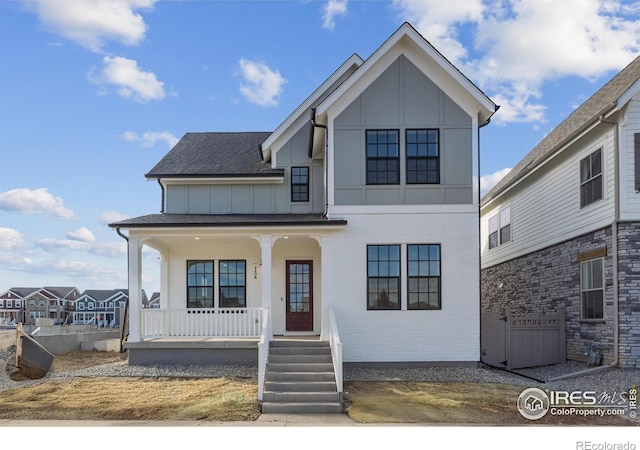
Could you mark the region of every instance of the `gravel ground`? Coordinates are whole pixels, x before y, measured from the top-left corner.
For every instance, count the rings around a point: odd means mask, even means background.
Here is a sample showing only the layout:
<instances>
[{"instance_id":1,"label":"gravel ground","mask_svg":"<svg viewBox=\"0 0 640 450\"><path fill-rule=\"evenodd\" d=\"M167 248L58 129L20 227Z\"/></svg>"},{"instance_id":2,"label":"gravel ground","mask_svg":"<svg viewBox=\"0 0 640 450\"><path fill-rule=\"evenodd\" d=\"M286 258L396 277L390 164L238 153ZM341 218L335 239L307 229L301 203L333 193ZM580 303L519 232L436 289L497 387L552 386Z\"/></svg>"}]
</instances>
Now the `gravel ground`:
<instances>
[{"instance_id":1,"label":"gravel ground","mask_svg":"<svg viewBox=\"0 0 640 450\"><path fill-rule=\"evenodd\" d=\"M560 380L552 381L556 377L575 373L589 369L584 363L568 362L564 364L521 370L512 372L486 367L473 368L449 367L371 369L367 368L346 368L344 372L344 381L420 381L447 382L500 383L567 391L587 390L612 394L628 391L633 385L640 386L640 370L602 369ZM2 367L0 371L0 391L17 387L40 383L44 381L77 377L211 377L232 376L257 379L257 368L245 366L197 365L162 365L142 366L130 365L124 360L119 362L66 372L51 371L41 380L13 381L7 377ZM8 356L6 352L0 351L0 362Z\"/></svg>"}]
</instances>

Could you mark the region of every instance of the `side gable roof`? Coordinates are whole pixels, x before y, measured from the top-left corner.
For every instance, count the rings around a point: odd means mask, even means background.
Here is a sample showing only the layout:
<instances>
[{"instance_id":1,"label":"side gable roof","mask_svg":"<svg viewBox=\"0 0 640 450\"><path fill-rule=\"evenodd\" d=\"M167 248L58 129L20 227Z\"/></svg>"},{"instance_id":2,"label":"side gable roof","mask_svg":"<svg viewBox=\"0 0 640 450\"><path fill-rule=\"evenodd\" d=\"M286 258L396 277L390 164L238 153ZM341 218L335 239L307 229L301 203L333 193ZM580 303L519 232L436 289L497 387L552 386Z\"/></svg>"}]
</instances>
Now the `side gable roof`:
<instances>
[{"instance_id":1,"label":"side gable roof","mask_svg":"<svg viewBox=\"0 0 640 450\"><path fill-rule=\"evenodd\" d=\"M328 96L317 108L316 112L319 116L324 114L351 88L360 80L364 79L374 65L385 57L385 55L397 46L405 44L414 49L419 49L419 53L428 57L430 61L435 63L434 72L442 79L433 81L443 89L443 80L454 82L472 96L478 108L478 115L479 123L482 124L489 120L499 107L458 69L434 47L409 23L406 22L391 36L359 67L357 71Z\"/></svg>"},{"instance_id":2,"label":"side gable roof","mask_svg":"<svg viewBox=\"0 0 640 450\"><path fill-rule=\"evenodd\" d=\"M272 134L268 132L205 132L203 133L187 133L180 140L144 177L151 178L219 177L283 177L283 171L271 169L270 165L263 162L260 150L260 144Z\"/></svg>"},{"instance_id":3,"label":"side gable roof","mask_svg":"<svg viewBox=\"0 0 640 450\"><path fill-rule=\"evenodd\" d=\"M481 202L483 206L536 167L542 164L546 159L560 150L565 144L598 120L603 115L623 105L618 104L621 97L640 80L640 56L638 56L591 97L577 108L563 121L548 134L502 179L484 196Z\"/></svg>"}]
</instances>

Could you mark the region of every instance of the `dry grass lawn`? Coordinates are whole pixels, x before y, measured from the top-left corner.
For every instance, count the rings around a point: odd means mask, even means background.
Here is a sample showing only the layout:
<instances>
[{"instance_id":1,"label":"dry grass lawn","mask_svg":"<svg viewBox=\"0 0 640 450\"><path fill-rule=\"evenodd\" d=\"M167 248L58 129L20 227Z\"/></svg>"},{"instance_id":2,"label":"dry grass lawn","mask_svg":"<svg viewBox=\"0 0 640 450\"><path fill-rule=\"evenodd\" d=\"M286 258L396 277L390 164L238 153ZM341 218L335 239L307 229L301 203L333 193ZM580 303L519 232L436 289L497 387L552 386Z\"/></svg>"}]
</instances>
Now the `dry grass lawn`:
<instances>
[{"instance_id":1,"label":"dry grass lawn","mask_svg":"<svg viewBox=\"0 0 640 450\"><path fill-rule=\"evenodd\" d=\"M36 385L20 387L0 392L0 419L47 420L193 420L218 421L255 421L260 414L256 380L229 378L197 379L173 378L76 378L67 379L47 379ZM520 415L516 407L516 400L523 388L518 386L490 384L410 382L345 382L344 387L348 415L357 423L399 423L527 425L533 424ZM53 370L58 372L121 360L120 355L113 352L74 352L54 358ZM606 417L552 416L548 415L534 423L540 425L624 426L638 424L621 417Z\"/></svg>"}]
</instances>

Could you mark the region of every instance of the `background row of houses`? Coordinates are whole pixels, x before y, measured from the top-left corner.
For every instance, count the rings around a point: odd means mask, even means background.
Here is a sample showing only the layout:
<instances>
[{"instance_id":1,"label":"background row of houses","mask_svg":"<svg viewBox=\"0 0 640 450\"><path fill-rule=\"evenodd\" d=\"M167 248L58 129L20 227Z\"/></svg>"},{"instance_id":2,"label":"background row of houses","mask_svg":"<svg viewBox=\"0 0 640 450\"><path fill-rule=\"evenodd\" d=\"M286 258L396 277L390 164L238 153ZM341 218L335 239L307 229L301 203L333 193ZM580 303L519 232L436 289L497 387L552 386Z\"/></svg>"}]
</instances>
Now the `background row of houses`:
<instances>
[{"instance_id":1,"label":"background row of houses","mask_svg":"<svg viewBox=\"0 0 640 450\"><path fill-rule=\"evenodd\" d=\"M0 324L12 325L21 322L28 325L34 325L38 318L52 318L54 324L95 324L100 326L111 327L119 325L117 312L124 307L128 299L128 289L92 290L86 290L82 293L75 287L14 287L0 294ZM144 307L153 308L159 307L160 294L156 292L149 298L143 290Z\"/></svg>"}]
</instances>

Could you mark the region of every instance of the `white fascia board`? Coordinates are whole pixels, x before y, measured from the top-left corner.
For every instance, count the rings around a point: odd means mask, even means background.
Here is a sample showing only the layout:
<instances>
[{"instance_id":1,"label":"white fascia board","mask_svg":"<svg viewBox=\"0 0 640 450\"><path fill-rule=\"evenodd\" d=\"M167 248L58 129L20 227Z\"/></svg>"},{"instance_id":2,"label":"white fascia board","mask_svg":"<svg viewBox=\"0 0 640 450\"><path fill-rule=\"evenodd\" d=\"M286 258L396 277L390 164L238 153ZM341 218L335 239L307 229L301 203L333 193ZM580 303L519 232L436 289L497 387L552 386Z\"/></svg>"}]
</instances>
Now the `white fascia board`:
<instances>
[{"instance_id":1,"label":"white fascia board","mask_svg":"<svg viewBox=\"0 0 640 450\"><path fill-rule=\"evenodd\" d=\"M282 176L262 177L258 176L254 177L223 177L197 178L193 177L177 178L165 178L159 179L164 187L172 185L241 185L251 184L255 185L262 184L284 184L284 175Z\"/></svg>"},{"instance_id":2,"label":"white fascia board","mask_svg":"<svg viewBox=\"0 0 640 450\"><path fill-rule=\"evenodd\" d=\"M632 98L637 95L640 90L640 79L639 79L617 99L617 103L616 108L617 110L621 110L627 103L631 101Z\"/></svg>"},{"instance_id":3,"label":"white fascia board","mask_svg":"<svg viewBox=\"0 0 640 450\"><path fill-rule=\"evenodd\" d=\"M366 215L388 214L395 215L410 214L408 215L421 214L478 214L478 204L455 204L449 205L435 204L433 205L336 205L329 207L329 218L336 219L346 216L359 214Z\"/></svg>"},{"instance_id":4,"label":"white fascia board","mask_svg":"<svg viewBox=\"0 0 640 450\"><path fill-rule=\"evenodd\" d=\"M439 87L456 102L460 102L461 95L455 93L455 85L464 89L473 99L474 107L462 104L467 112L477 114L482 124L495 113L497 106L488 97L445 58L411 26L407 22L368 58L357 71L330 95L318 105L316 112L319 116L325 114L331 109L333 118L349 104L401 54L405 55L419 68ZM429 60L436 63L436 67L429 65ZM428 59L421 59L419 54L426 55ZM343 107L336 106L339 101ZM347 95L351 89L351 94Z\"/></svg>"},{"instance_id":5,"label":"white fascia board","mask_svg":"<svg viewBox=\"0 0 640 450\"><path fill-rule=\"evenodd\" d=\"M513 181L502 190L485 203L481 205L481 212L487 209L491 209L496 203L508 201L511 196L511 191L516 187L529 180L529 177L541 170L551 161L563 154L567 149L571 148L574 143L599 126L602 123L596 118L591 124L584 129L539 162L536 162L534 167L528 171L522 173ZM614 107L603 115L605 119L609 118L616 112L616 108Z\"/></svg>"},{"instance_id":6,"label":"white fascia board","mask_svg":"<svg viewBox=\"0 0 640 450\"><path fill-rule=\"evenodd\" d=\"M297 225L283 225L271 227L266 227L262 225L236 227L232 226L196 226L152 227L144 228L138 227L130 228L131 236L137 236L141 238L146 238L143 244L152 243L157 246L159 243L152 238L162 239L174 237L178 238L199 237L250 237L261 235L279 236L285 234L291 236L311 236L323 232L335 232L343 229L348 225L337 225L315 225L311 226Z\"/></svg>"},{"instance_id":7,"label":"white fascia board","mask_svg":"<svg viewBox=\"0 0 640 450\"><path fill-rule=\"evenodd\" d=\"M302 125L310 120L309 112L313 104L317 102L322 95L337 81L351 71L363 64L363 60L358 54L353 54L328 78L297 108L283 121L262 145L263 161L270 161L272 148L279 148L278 143L287 142L299 129Z\"/></svg>"}]
</instances>

